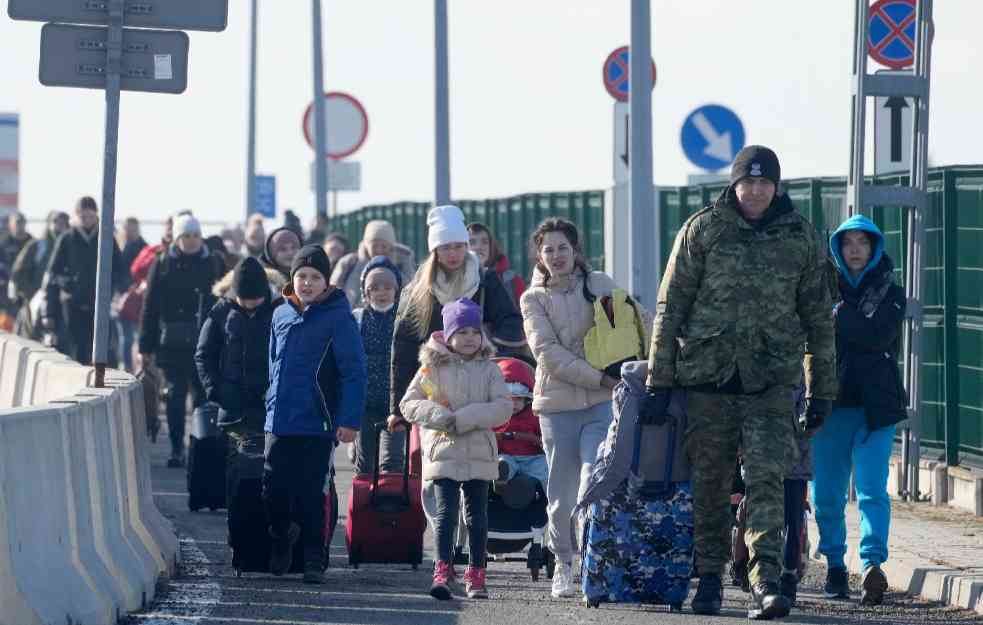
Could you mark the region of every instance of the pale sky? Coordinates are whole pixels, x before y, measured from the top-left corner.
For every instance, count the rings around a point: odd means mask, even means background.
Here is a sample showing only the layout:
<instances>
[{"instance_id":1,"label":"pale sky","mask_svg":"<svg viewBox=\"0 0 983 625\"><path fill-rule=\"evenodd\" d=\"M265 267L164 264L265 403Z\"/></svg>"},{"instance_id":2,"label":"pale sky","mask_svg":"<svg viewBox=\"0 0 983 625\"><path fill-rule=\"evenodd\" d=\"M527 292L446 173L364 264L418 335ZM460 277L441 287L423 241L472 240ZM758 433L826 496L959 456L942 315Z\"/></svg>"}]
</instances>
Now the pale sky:
<instances>
[{"instance_id":1,"label":"pale sky","mask_svg":"<svg viewBox=\"0 0 983 625\"><path fill-rule=\"evenodd\" d=\"M601 84L601 64L610 51L629 42L629 0L453 0L449 1L452 195L457 198L499 197L527 192L600 189L612 184L612 100ZM779 152L784 177L845 175L849 157L849 100L854 4L853 0L652 0L653 55L659 71L653 98L654 178L659 185L681 184L697 169L686 161L678 141L682 122L693 109L708 102L726 105L741 116L749 143L764 143ZM116 214L156 219L187 207L206 220L239 221L244 214L248 59L248 1L231 0L229 26L223 33L191 33L189 88L183 95L123 93ZM326 90L348 91L363 103L369 115L369 137L354 159L362 162L362 192L341 194L342 211L373 203L430 199L433 193L433 3L429 0L324 0ZM0 14L0 111L21 114L21 210L34 219L55 208L69 209L79 194L101 194L104 104L101 91L43 87L37 82L40 23L10 21ZM278 209L294 208L307 225L315 211L308 170L313 153L303 138L300 119L312 96L310 3L305 0L260 1L258 131L257 171L278 176ZM936 35L932 62L930 156L934 164L983 163L983 126L979 119L983 97L982 0L938 0L935 4Z\"/></svg>"}]
</instances>

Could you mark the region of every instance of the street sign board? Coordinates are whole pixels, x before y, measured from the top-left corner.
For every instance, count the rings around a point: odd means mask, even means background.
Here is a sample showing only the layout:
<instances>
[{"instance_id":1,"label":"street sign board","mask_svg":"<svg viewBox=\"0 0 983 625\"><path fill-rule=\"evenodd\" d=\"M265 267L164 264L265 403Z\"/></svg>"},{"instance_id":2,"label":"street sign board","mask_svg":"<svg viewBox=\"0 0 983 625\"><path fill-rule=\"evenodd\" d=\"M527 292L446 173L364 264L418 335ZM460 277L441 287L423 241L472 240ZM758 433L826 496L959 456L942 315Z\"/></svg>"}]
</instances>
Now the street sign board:
<instances>
[{"instance_id":1,"label":"street sign board","mask_svg":"<svg viewBox=\"0 0 983 625\"><path fill-rule=\"evenodd\" d=\"M735 113L726 107L710 103L696 109L684 121L681 131L681 142L683 150L688 159L696 166L709 171L715 171L730 165L737 152L745 146L745 133L743 124Z\"/></svg>"},{"instance_id":2,"label":"street sign board","mask_svg":"<svg viewBox=\"0 0 983 625\"><path fill-rule=\"evenodd\" d=\"M276 214L276 180L275 176L263 175L257 175L254 177L256 188L256 195L255 208L256 212L267 218L274 218Z\"/></svg>"},{"instance_id":3,"label":"street sign board","mask_svg":"<svg viewBox=\"0 0 983 625\"><path fill-rule=\"evenodd\" d=\"M164 93L181 93L186 89L189 45L189 37L185 32L123 28L120 86L122 90ZM104 89L106 85L107 52L106 47L108 29L101 27L54 24L47 24L42 28L39 78L42 85Z\"/></svg>"},{"instance_id":4,"label":"street sign board","mask_svg":"<svg viewBox=\"0 0 983 625\"><path fill-rule=\"evenodd\" d=\"M891 97L876 97L874 111L874 175L889 173L908 172L911 167L914 99L897 96ZM911 71L897 70L879 70L876 74L911 75Z\"/></svg>"},{"instance_id":5,"label":"street sign board","mask_svg":"<svg viewBox=\"0 0 983 625\"><path fill-rule=\"evenodd\" d=\"M627 102L630 94L629 75L629 46L623 46L612 51L606 59L602 67L602 78L605 88L610 95L618 101ZM652 89L656 82L656 67L653 60L652 65Z\"/></svg>"},{"instance_id":6,"label":"street sign board","mask_svg":"<svg viewBox=\"0 0 983 625\"><path fill-rule=\"evenodd\" d=\"M613 158L613 176L615 184L627 183L630 179L630 154L629 150L630 112L628 102L616 101L614 105L613 134L614 139L613 144L614 149Z\"/></svg>"},{"instance_id":7,"label":"street sign board","mask_svg":"<svg viewBox=\"0 0 983 625\"><path fill-rule=\"evenodd\" d=\"M228 0L125 0L124 5L124 25L133 27L184 30L221 31L226 28L228 17ZM8 0L8 14L11 19L20 20L96 25L108 25L108 0Z\"/></svg>"},{"instance_id":8,"label":"street sign board","mask_svg":"<svg viewBox=\"0 0 983 625\"><path fill-rule=\"evenodd\" d=\"M913 64L914 58L916 19L916 9L915 0L879 0L870 7L868 15L868 53L875 61L891 69L902 69Z\"/></svg>"},{"instance_id":9,"label":"street sign board","mask_svg":"<svg viewBox=\"0 0 983 625\"><path fill-rule=\"evenodd\" d=\"M357 99L347 93L339 92L327 92L324 96L327 142L326 156L335 159L342 159L355 153L365 141L368 131L368 119L365 109ZM305 111L302 122L302 127L305 138L312 149L316 149L314 138L314 103L312 102Z\"/></svg>"},{"instance_id":10,"label":"street sign board","mask_svg":"<svg viewBox=\"0 0 983 625\"><path fill-rule=\"evenodd\" d=\"M18 210L19 171L19 118L17 114L0 114L0 217Z\"/></svg>"},{"instance_id":11,"label":"street sign board","mask_svg":"<svg viewBox=\"0 0 983 625\"><path fill-rule=\"evenodd\" d=\"M361 162L357 161L337 160L331 162L328 167L328 191L352 191L356 192L361 190ZM316 192L316 186L315 182L316 174L316 162L312 162L310 169L310 190Z\"/></svg>"}]
</instances>

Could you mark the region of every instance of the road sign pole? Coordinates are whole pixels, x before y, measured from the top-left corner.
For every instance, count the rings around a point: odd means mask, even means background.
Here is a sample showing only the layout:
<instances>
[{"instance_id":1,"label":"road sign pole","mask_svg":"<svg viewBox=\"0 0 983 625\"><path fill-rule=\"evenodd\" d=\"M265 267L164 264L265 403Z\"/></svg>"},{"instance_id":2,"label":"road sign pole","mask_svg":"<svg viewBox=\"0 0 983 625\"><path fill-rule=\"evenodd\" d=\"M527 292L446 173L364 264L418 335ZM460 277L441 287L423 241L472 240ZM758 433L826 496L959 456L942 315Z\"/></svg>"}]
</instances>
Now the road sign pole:
<instances>
[{"instance_id":1,"label":"road sign pole","mask_svg":"<svg viewBox=\"0 0 983 625\"><path fill-rule=\"evenodd\" d=\"M321 5L321 0L312 0L313 25L314 87L314 109L316 181L316 205L317 215L327 218L327 138L323 78L323 59Z\"/></svg>"},{"instance_id":2,"label":"road sign pole","mask_svg":"<svg viewBox=\"0 0 983 625\"><path fill-rule=\"evenodd\" d=\"M435 27L435 205L443 205L450 203L449 118L448 39L447 0L434 0L435 18Z\"/></svg>"},{"instance_id":3,"label":"road sign pole","mask_svg":"<svg viewBox=\"0 0 983 625\"><path fill-rule=\"evenodd\" d=\"M251 0L250 38L250 52L248 132L246 190L247 203L246 208L246 218L256 211L256 195L255 182L256 165L255 161L256 103L257 42L257 31L258 11L257 0Z\"/></svg>"},{"instance_id":4,"label":"road sign pole","mask_svg":"<svg viewBox=\"0 0 983 625\"><path fill-rule=\"evenodd\" d=\"M654 208L651 86L652 82L651 53L651 23L650 0L631 0L631 35L629 64L630 148L630 164L631 170L629 223L631 254L630 293L649 310L655 310L660 250L659 221Z\"/></svg>"},{"instance_id":5,"label":"road sign pole","mask_svg":"<svg viewBox=\"0 0 983 625\"><path fill-rule=\"evenodd\" d=\"M104 387L105 369L108 362L109 318L112 283L112 271L114 243L115 184L116 180L120 99L120 80L124 9L122 0L109 0L108 7L109 16L107 46L106 85L105 92L106 104L104 161L102 198L98 236L97 279L96 284L92 360L95 366L95 387Z\"/></svg>"}]
</instances>

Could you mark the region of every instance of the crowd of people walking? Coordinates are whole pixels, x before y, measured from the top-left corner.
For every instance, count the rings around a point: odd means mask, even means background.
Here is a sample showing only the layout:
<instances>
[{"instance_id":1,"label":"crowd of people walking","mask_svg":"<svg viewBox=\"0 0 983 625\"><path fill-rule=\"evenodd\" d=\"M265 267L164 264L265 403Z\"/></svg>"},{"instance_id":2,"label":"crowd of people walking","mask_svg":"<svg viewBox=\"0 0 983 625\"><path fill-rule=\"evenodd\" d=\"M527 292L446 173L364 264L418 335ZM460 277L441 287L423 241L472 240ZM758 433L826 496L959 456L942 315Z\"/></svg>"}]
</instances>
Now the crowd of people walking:
<instances>
[{"instance_id":1,"label":"crowd of people walking","mask_svg":"<svg viewBox=\"0 0 983 625\"><path fill-rule=\"evenodd\" d=\"M580 545L577 510L617 426L618 393L627 393L620 365L634 360L648 376L630 423L660 427L676 419L669 403L684 396L682 446L691 471L685 520L693 528L689 569L674 574L699 579L690 606L698 615L720 613L726 564L749 592L753 618L782 618L794 606L799 578L804 507L811 500L820 532L819 552L828 560L827 596L849 598L844 510L851 471L855 473L861 520L862 603L883 602L891 505L885 489L895 424L905 418L906 396L896 362L905 303L878 227L861 215L843 222L826 242L782 190L780 159L767 147L749 146L736 155L728 185L717 199L685 221L676 238L653 310L649 311L586 260L577 225L557 217L546 218L530 235L531 276L518 275L487 224L468 223L456 205L436 206L427 215L427 255L418 262L388 221L370 221L355 247L321 223L306 236L295 217L267 235L261 218L206 240L200 222L188 211L171 217L159 244L144 242L137 220L127 219L114 248L114 360L126 368L161 372L171 444L170 467L186 466L185 410L212 403L227 437L230 476L238 454L259 448L263 461L261 487L271 573L291 573L298 544L305 583L323 582L326 500L336 446L347 444L358 475L418 476L413 497L432 530L436 552L430 595L442 601L454 597L457 552L467 549L464 591L471 598L486 597L489 503L517 476L527 475L546 503L545 546L555 560L550 591L556 599L576 594ZM0 240L0 277L9 281L2 309L13 330L55 346L83 364L91 362L98 212L94 199L81 197L71 214L49 213L43 238L31 239L21 215L12 215ZM730 504L742 501L738 520Z\"/></svg>"}]
</instances>

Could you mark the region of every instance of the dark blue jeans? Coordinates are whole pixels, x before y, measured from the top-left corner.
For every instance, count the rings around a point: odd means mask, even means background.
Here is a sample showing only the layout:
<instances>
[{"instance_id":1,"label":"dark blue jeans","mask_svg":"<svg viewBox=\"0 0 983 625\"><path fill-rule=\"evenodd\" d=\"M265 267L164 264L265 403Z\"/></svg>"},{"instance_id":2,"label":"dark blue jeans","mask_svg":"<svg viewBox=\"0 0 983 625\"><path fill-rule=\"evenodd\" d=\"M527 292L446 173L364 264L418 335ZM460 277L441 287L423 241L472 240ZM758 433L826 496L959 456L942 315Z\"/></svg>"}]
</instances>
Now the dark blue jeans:
<instances>
[{"instance_id":1,"label":"dark blue jeans","mask_svg":"<svg viewBox=\"0 0 983 625\"><path fill-rule=\"evenodd\" d=\"M262 483L262 494L271 531L276 536L284 536L293 520L301 526L305 552L309 553L323 550L324 506L324 491L325 481L330 468L334 445L333 439L320 436L277 436L267 431L265 435L265 462Z\"/></svg>"},{"instance_id":2,"label":"dark blue jeans","mask_svg":"<svg viewBox=\"0 0 983 625\"><path fill-rule=\"evenodd\" d=\"M460 514L460 500L462 490L464 494L464 515L469 537L469 564L473 567L482 568L486 567L486 547L488 531L487 508L489 493L489 480L472 480L464 482L444 478L433 481L437 508L434 531L439 561L452 562L457 525Z\"/></svg>"}]
</instances>

